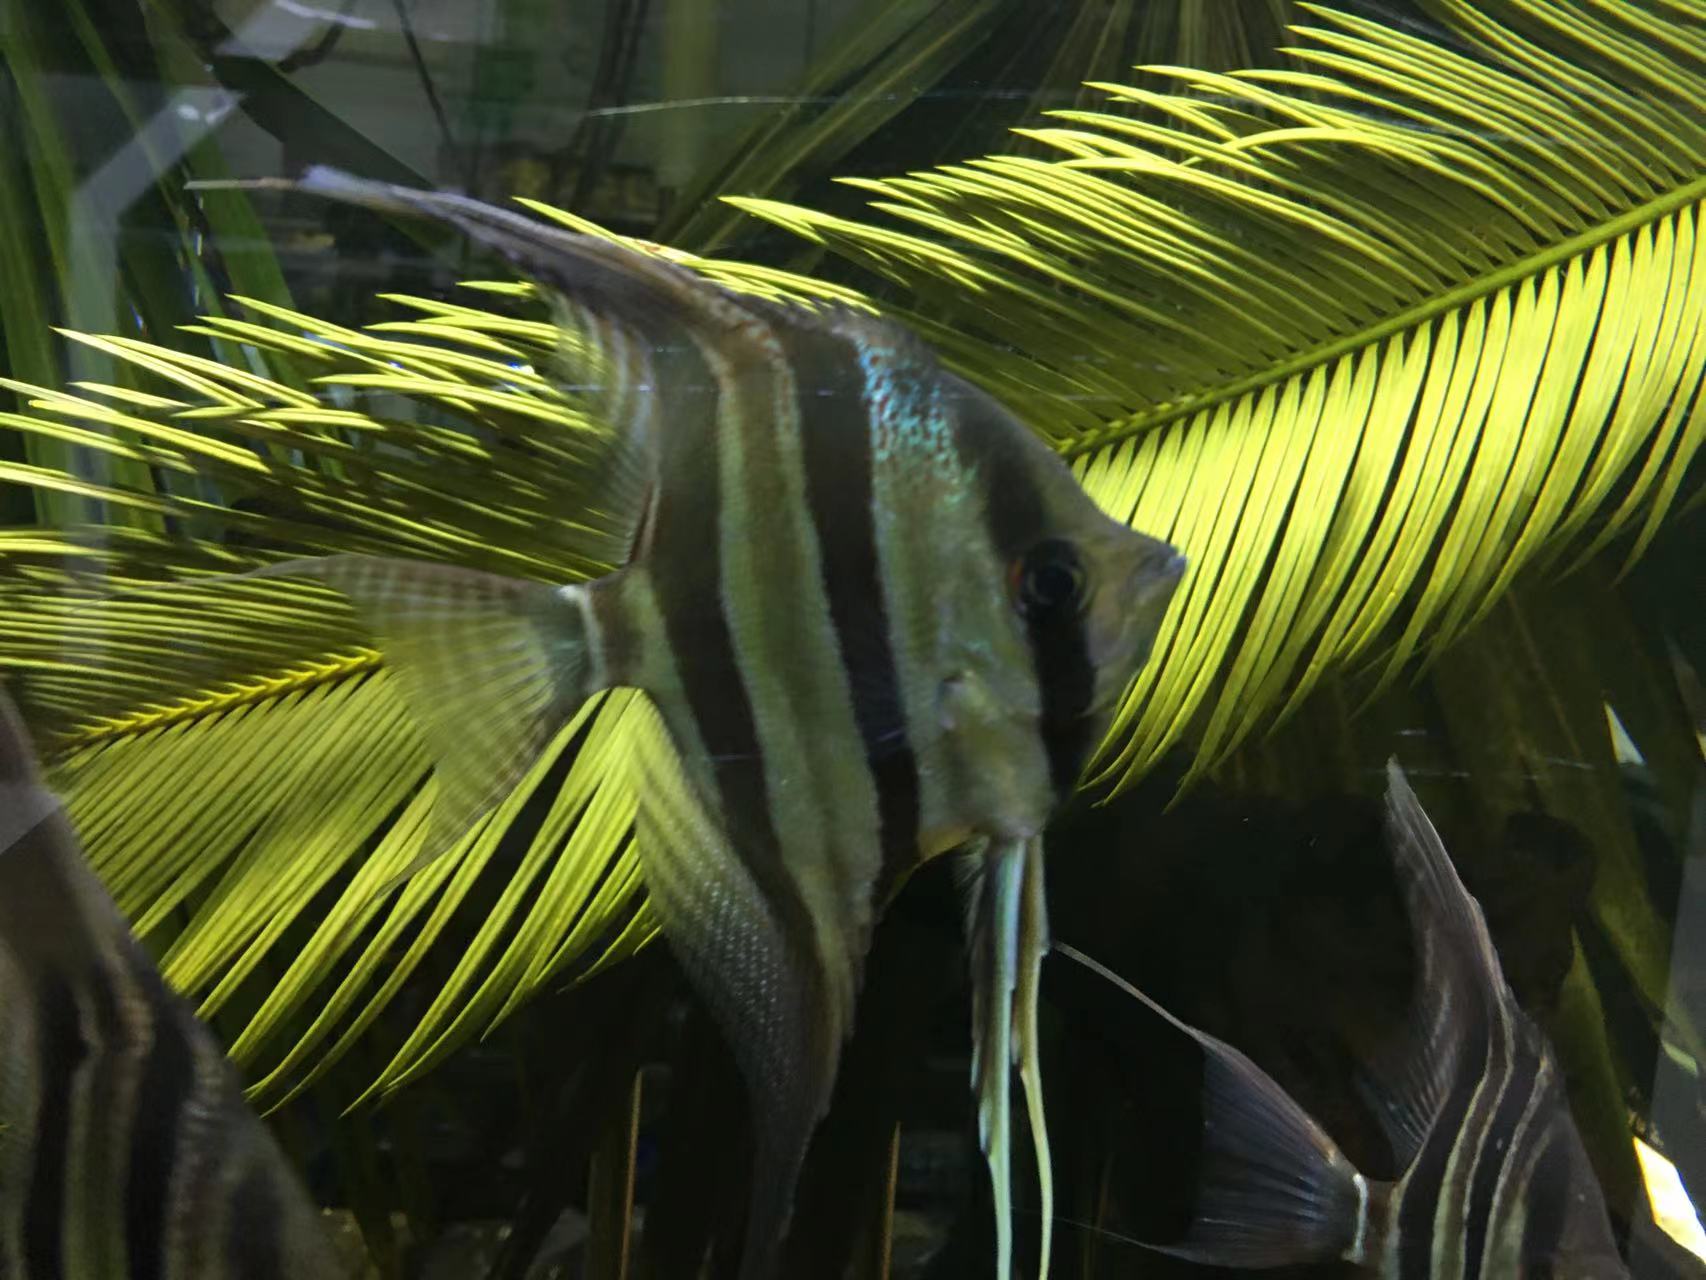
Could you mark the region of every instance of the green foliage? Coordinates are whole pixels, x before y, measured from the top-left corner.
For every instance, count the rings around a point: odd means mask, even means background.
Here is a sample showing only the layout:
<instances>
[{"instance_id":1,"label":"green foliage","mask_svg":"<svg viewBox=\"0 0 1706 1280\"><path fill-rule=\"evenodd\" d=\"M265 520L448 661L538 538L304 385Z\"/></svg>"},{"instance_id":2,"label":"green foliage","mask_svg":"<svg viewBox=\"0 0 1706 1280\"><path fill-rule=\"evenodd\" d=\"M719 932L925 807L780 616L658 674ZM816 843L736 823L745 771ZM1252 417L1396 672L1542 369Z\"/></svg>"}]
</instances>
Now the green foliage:
<instances>
[{"instance_id":1,"label":"green foliage","mask_svg":"<svg viewBox=\"0 0 1706 1280\"><path fill-rule=\"evenodd\" d=\"M1636 41L1653 18L1640 5L1502 5L1503 25L1481 5L1436 5L1467 52L1322 9L1298 36L1297 69L1220 75L1168 69L1199 92L1166 98L1141 87L1107 86L1110 96L1170 116L1167 126L1131 120L1112 111L1056 113L1064 123L1023 132L1063 154L1053 162L1001 155L864 186L886 222L856 222L766 201L734 200L903 284L909 317L968 375L985 383L1076 459L1087 486L1112 513L1185 548L1194 565L1103 755L1102 776L1128 783L1189 733L1204 769L1277 712L1296 707L1325 671L1379 654L1389 674L1462 633L1529 563L1553 561L1587 531L1593 548L1638 522L1637 554L1669 510L1706 429L1697 394L1703 375L1700 215L1706 140L1696 102L1706 48L1679 27L1662 60Z\"/></svg>"},{"instance_id":2,"label":"green foliage","mask_svg":"<svg viewBox=\"0 0 1706 1280\"><path fill-rule=\"evenodd\" d=\"M1039 5L1028 0L977 0L973 3L927 4L914 0L881 0L870 12L855 10L791 93L734 141L725 153L709 157L679 194L658 230L659 239L701 252L723 250L752 224L715 198L723 193L752 197L808 197L815 209L845 203L831 185L838 172L863 173L957 158L992 144L1008 128L1066 100L1088 101L1094 91L1085 83L1124 76L1134 63L1163 62L1216 71L1272 64L1287 21L1297 15L1294 0L1258 0L1229 4L1208 0L1077 0Z\"/></svg>"},{"instance_id":3,"label":"green foliage","mask_svg":"<svg viewBox=\"0 0 1706 1280\"><path fill-rule=\"evenodd\" d=\"M1072 5L1031 52L1030 106L1077 101L1018 131L1010 151L882 179L850 178L840 198L783 203L844 163L868 173L933 92L978 59L1016 59L1014 5L885 5L813 70L795 101L708 163L660 234L696 249L722 245L754 215L882 282L871 290L671 251L738 290L881 307L905 319L1069 456L1106 510L1186 549L1192 568L1096 766L1096 782L1159 802L1156 783L1273 779L1292 743L1327 733L1352 772L1378 734L1343 745L1357 711L1388 725L1424 670L1460 759L1492 783L1479 801L1492 816L1532 798L1588 833L1597 854L1591 921L1648 1018L1666 1006L1666 932L1609 758L1603 705L1612 703L1679 804L1697 765L1669 722L1675 693L1642 663L1617 672L1614 611L1598 615L1587 651L1548 645L1569 623L1540 587L1574 564L1640 556L1683 499L1706 428L1706 48L1698 0L1441 0L1426 6L1449 40L1309 5L1282 67L1268 46L1288 5ZM293 1096L340 1063L341 1099L396 1091L539 996L635 952L655 933L632 848L628 695L595 701L489 820L400 888L390 885L425 840L431 770L373 649L337 595L298 581L196 582L287 555L382 551L560 582L602 573L575 548L600 511L575 474L596 421L545 373L558 337L521 284L477 281L467 302L387 294L393 317L356 329L292 308L266 255L126 257L115 306L139 326L51 341L47 325L77 322L46 267L63 259L71 167L39 75L41 34L27 22L8 29L7 64L24 111L0 187L0 316L17 410L0 419L0 668L56 751L55 775L100 872L181 987L243 1023L232 1046L269 1102ZM396 165L276 71L251 60L213 59L211 74L306 154L405 182ZM1614 1135L1634 1068L1597 1019L1601 978L1576 947L1558 1034L1593 1083L1585 1110ZM262 234L245 194L184 192L170 180L150 199L181 237L252 243ZM149 8L157 74L192 82L221 33L169 4ZM139 116L98 37L106 10L80 0L70 29L120 111ZM602 1216L626 1224L608 1182L633 1166L626 1111L596 1138ZM892 1209L893 1176L870 1164L861 1214ZM212 147L183 150L188 174L221 177ZM67 380L66 351L88 351L105 372ZM888 1143L845 1138L862 1162L890 1160ZM1591 787L1546 762L1591 761ZM903 1095L887 1066L853 1072ZM869 1218L824 1238L875 1238ZM600 1093L632 1106L631 1074ZM451 936L467 944L443 966L432 955ZM1128 76L1124 51L1161 65ZM1674 1033L1697 1054L1700 1027Z\"/></svg>"},{"instance_id":4,"label":"green foliage","mask_svg":"<svg viewBox=\"0 0 1706 1280\"><path fill-rule=\"evenodd\" d=\"M1325 672L1379 655L1389 676L1463 632L1532 560L1554 560L1591 524L1595 545L1639 519L1642 546L1672 501L1704 429L1695 393L1706 367L1696 228L1706 130L1685 112L1700 66L1686 32L1669 62L1630 47L1640 7L1624 5L1531 40L1519 25L1548 6L1518 6L1508 27L1468 9L1443 7L1480 59L1356 19L1321 12L1296 57L1319 70L1219 75L1172 69L1194 92L1108 91L1172 117L1171 125L1082 110L1029 135L1065 153L1054 161L998 157L871 186L883 211L927 227L931 237L759 201L736 201L898 278L917 301L903 310L957 362L1056 437L1108 510L1184 547L1193 565L1150 664L1124 702L1102 774L1129 783L1188 735L1201 770L1307 694ZM211 317L190 330L264 355L263 368L312 370L312 393L239 367L122 337L81 339L176 397L23 387L33 412L9 420L25 436L214 482L215 500L14 464L7 478L208 534L165 542L85 529L76 538L114 586L137 574L248 562L217 538L230 529L279 551L385 550L563 581L598 571L572 554L572 526L597 506L572 488L577 435L592 428L571 398L535 371L556 338L549 324L477 307L399 298L419 316L354 331L241 298L251 318ZM289 1009L315 1002L342 947L365 946L375 872L403 847L402 813L377 825L350 761L384 759L389 812L423 768L409 728L344 741L335 705L360 681L363 699L386 699L361 638L316 589L271 583L246 595L212 588L229 622L190 652L178 642L184 599L110 600L93 628L52 593L62 575L45 564L10 584L12 641L31 707L73 731L63 773L99 864L147 926L202 884L216 886L167 957L174 981L219 997L279 935L267 927L278 870L301 833L278 816L290 769L233 781L239 822L215 808L192 819L197 836L91 820L160 763L154 744L235 734L209 750L238 759L237 741L273 736L298 702L327 758L324 805L351 818L320 831L308 887L357 867L320 945L302 954L238 1052L258 1055ZM617 819L538 848L561 890L525 969L547 977L631 907L634 886L570 934L627 834ZM171 837L182 852L135 889L109 865L109 831L150 848ZM737 287L832 293L800 277L699 263ZM435 1006L386 1083L461 1019L455 998ZM387 908L396 928L440 885L460 885L448 862ZM254 848L249 834L273 823L287 838ZM462 852L494 847L506 817ZM610 706L593 717L601 735L622 712Z\"/></svg>"}]
</instances>

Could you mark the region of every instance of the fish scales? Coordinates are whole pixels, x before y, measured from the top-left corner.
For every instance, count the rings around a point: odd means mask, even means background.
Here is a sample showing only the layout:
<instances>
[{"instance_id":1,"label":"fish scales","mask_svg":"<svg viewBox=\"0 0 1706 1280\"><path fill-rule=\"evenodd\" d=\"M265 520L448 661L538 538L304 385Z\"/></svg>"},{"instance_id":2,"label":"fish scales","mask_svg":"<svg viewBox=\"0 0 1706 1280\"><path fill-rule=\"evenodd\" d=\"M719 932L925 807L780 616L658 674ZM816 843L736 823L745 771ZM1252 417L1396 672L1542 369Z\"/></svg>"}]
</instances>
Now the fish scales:
<instances>
[{"instance_id":1,"label":"fish scales","mask_svg":"<svg viewBox=\"0 0 1706 1280\"><path fill-rule=\"evenodd\" d=\"M838 939L867 935L871 916L869 888L881 863L879 796L862 751L847 749L863 740L830 604L840 580L828 564L807 494L810 482L802 436L822 436L823 422L807 430L791 357L775 332L755 319L740 330L745 352L700 351L713 393L713 459L687 431L665 438L655 521L644 563L628 570L629 580L647 579L669 634L670 670L629 670L626 677L652 692L676 740L703 743L705 750L684 752L685 774L699 805L730 830L777 925L769 947L748 939L750 974L722 998L725 1006L753 999L752 989L786 989L809 975L824 975L822 988L807 988L785 1004L825 1010L820 1018L792 1027L774 1010L748 1030L761 1041L743 1051L762 1073L771 1111L757 1116L763 1150L781 1166L772 1182L790 1184L821 1101L809 1092L778 1108L798 1087L802 1061L810 1081L829 1075L851 1013L856 975L840 958ZM775 1235L784 1207L771 1203L758 1213L749 1229L758 1236ZM620 612L629 584L623 581L598 609ZM869 509L848 511L848 523L870 525ZM671 696L679 678L683 704Z\"/></svg>"},{"instance_id":2,"label":"fish scales","mask_svg":"<svg viewBox=\"0 0 1706 1280\"><path fill-rule=\"evenodd\" d=\"M1491 1025L1476 1016L1462 1072L1434 1122L1409 1175L1402 1180L1395 1196L1398 1226L1393 1242L1401 1280L1422 1276L1460 1274L1465 1201L1462 1192L1478 1141L1485 1136L1490 1107L1488 1093L1497 1089L1496 1065L1503 1051Z\"/></svg>"},{"instance_id":3,"label":"fish scales","mask_svg":"<svg viewBox=\"0 0 1706 1280\"><path fill-rule=\"evenodd\" d=\"M806 500L818 550L827 609L875 805L875 838L878 863L877 898L909 868L916 855L922 814L918 760L911 743L901 664L910 656L902 639L893 632L895 614L885 585L905 572L901 548L883 538L884 516L895 504L894 476L881 465L889 436L898 431L929 429L929 405L918 406L892 386L892 370L906 368L895 351L883 349L873 338L826 333L784 335L785 357L797 367L822 369L799 393L797 411ZM870 816L864 814L852 827L869 838Z\"/></svg>"},{"instance_id":4,"label":"fish scales","mask_svg":"<svg viewBox=\"0 0 1706 1280\"><path fill-rule=\"evenodd\" d=\"M1560 1116L1568 1116L1568 1104L1555 1068L1541 1046L1536 1046L1532 1057L1533 1081L1519 1092L1525 1106L1512 1131L1509 1154L1497 1162L1498 1177L1487 1205L1488 1223L1521 1222L1521 1232L1487 1233L1480 1251L1482 1276L1495 1277L1520 1268L1523 1257L1553 1257L1560 1251L1558 1238L1543 1239L1534 1231L1539 1218L1529 1190L1548 1182L1567 1187L1568 1175L1542 1169L1553 1128Z\"/></svg>"},{"instance_id":5,"label":"fish scales","mask_svg":"<svg viewBox=\"0 0 1706 1280\"><path fill-rule=\"evenodd\" d=\"M1092 725L1086 715L1094 696L1095 678L1081 616L1045 614L1026 617L1026 636L1040 700L1040 737L1047 764L1047 778L1057 792L1064 795L1075 781L1090 747ZM968 448L981 444L988 454L985 484L987 529L999 563L1013 563L1024 555L1045 522L1042 499L1018 449L991 446L988 441L967 441Z\"/></svg>"},{"instance_id":6,"label":"fish scales","mask_svg":"<svg viewBox=\"0 0 1706 1280\"><path fill-rule=\"evenodd\" d=\"M1503 1050L1490 1055L1483 1072L1484 1086L1494 1103L1484 1114L1484 1122L1473 1135L1472 1157L1461 1162L1465 1176L1452 1179L1451 1195L1462 1200L1460 1269L1465 1280L1477 1280L1484 1273L1495 1199L1516 1152L1522 1119L1536 1095L1541 1057L1515 1033L1515 1026L1503 1019L1496 1042ZM1460 1146L1471 1143L1471 1132L1466 1129Z\"/></svg>"}]
</instances>

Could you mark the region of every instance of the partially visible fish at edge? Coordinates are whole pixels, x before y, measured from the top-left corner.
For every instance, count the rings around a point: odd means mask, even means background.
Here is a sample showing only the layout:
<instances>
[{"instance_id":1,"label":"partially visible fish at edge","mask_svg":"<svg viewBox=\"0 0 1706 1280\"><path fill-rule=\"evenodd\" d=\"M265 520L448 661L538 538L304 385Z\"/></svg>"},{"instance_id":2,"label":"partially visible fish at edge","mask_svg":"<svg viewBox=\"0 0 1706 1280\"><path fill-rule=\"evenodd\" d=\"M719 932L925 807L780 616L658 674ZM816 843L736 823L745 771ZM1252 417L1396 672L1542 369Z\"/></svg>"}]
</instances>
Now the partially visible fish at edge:
<instances>
[{"instance_id":1,"label":"partially visible fish at edge","mask_svg":"<svg viewBox=\"0 0 1706 1280\"><path fill-rule=\"evenodd\" d=\"M39 777L27 739L6 695L0 690L0 1256L0 1276L22 1280L330 1280L349 1273L332 1251L328 1229L268 1133L243 1098L234 1072L206 1026L166 986L89 867L59 802Z\"/></svg>"},{"instance_id":2,"label":"partially visible fish at edge","mask_svg":"<svg viewBox=\"0 0 1706 1280\"><path fill-rule=\"evenodd\" d=\"M1047 936L1041 877L1042 829L1107 725L1112 706L1146 657L1185 562L1173 548L1100 513L1054 453L991 397L943 369L915 334L859 310L777 305L730 292L662 257L448 193L408 190L314 167L300 180L238 184L292 190L446 224L500 255L541 290L565 339L552 375L609 428L588 487L606 519L584 557L613 571L584 585L517 581L462 568L352 555L283 563L261 572L312 575L345 592L368 624L436 760L439 850L503 796L592 693L617 686L644 690L659 731L638 735L639 857L667 939L730 1042L748 1086L757 1150L741 1275L752 1280L774 1272L807 1144L828 1103L877 915L922 860L955 851L967 891L981 1138L995 1185L998 1276L1011 1274L1008 1081L1019 1066L1044 1196L1041 1269L1046 1276L1052 1199L1035 1045L1036 979Z\"/></svg>"},{"instance_id":3,"label":"partially visible fish at edge","mask_svg":"<svg viewBox=\"0 0 1706 1280\"><path fill-rule=\"evenodd\" d=\"M1181 1022L1102 965L1061 943L1055 948L1112 981L1201 1048L1203 1130L1192 1220L1179 1238L1142 1244L1211 1266L1259 1268L1343 1259L1390 1280L1626 1280L1602 1194L1571 1116L1555 1052L1509 990L1478 904L1460 881L1434 828L1395 761L1388 766L1386 825L1418 956L1415 991L1404 1033L1369 1066L1365 1086L1402 1172L1394 1183L1369 1180L1350 1163L1320 1125L1239 1049Z\"/></svg>"}]
</instances>

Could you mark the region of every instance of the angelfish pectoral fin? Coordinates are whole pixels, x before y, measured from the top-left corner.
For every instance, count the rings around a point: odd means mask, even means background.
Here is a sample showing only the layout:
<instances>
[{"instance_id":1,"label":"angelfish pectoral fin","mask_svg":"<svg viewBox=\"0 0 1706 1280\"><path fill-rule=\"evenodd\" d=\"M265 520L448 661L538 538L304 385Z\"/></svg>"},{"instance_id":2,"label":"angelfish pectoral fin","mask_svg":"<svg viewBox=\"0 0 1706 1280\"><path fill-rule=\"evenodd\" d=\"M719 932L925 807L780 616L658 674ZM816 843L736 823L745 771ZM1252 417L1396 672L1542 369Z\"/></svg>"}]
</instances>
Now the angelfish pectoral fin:
<instances>
[{"instance_id":1,"label":"angelfish pectoral fin","mask_svg":"<svg viewBox=\"0 0 1706 1280\"><path fill-rule=\"evenodd\" d=\"M434 766L438 791L431 832L411 871L446 849L515 785L592 692L605 686L586 587L543 584L454 566L395 558L349 554L278 563L244 576L291 576L318 579L348 597L357 616L372 633L387 672L397 683Z\"/></svg>"},{"instance_id":2,"label":"angelfish pectoral fin","mask_svg":"<svg viewBox=\"0 0 1706 1280\"><path fill-rule=\"evenodd\" d=\"M959 866L966 899L967 939L973 986L973 1087L977 1096L980 1141L990 1170L997 1235L997 1278L1007 1280L1012 1270L1012 1210L1010 1084L1012 1066L1019 1065L1037 1164L1041 1213L1039 1280L1046 1280L1052 1240L1053 1197L1052 1172L1042 1097L1037 1029L1037 1006L1041 959L1049 943L1040 838L983 845L961 857Z\"/></svg>"}]
</instances>

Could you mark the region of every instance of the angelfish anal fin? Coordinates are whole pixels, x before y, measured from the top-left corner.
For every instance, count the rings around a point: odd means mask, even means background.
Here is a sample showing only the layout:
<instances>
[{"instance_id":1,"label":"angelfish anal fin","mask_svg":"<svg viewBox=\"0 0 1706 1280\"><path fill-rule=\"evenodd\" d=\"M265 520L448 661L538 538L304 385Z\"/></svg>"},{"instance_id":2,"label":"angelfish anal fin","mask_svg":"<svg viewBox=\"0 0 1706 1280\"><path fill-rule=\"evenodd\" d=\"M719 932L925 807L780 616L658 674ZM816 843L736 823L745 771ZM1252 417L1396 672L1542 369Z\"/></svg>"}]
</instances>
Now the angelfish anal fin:
<instances>
[{"instance_id":1,"label":"angelfish anal fin","mask_svg":"<svg viewBox=\"0 0 1706 1280\"><path fill-rule=\"evenodd\" d=\"M422 852L405 876L449 847L512 789L591 693L606 686L586 585L556 586L449 565L377 556L347 554L276 563L243 576L294 576L318 579L348 597L358 618L372 634L388 673L397 683L434 766L438 789L432 827Z\"/></svg>"},{"instance_id":2,"label":"angelfish anal fin","mask_svg":"<svg viewBox=\"0 0 1706 1280\"><path fill-rule=\"evenodd\" d=\"M973 1086L978 1102L979 1138L990 1171L997 1237L997 1279L1008 1280L1012 1271L1011 1070L1019 1066L1037 1165L1041 1208L1039 1280L1047 1280L1052 1238L1053 1202L1052 1170L1041 1086L1036 1016L1041 959L1049 944L1040 836L1022 841L987 842L960 856L958 867L965 899L968 949L973 991Z\"/></svg>"},{"instance_id":3,"label":"angelfish anal fin","mask_svg":"<svg viewBox=\"0 0 1706 1280\"><path fill-rule=\"evenodd\" d=\"M771 1280L791 1216L796 1185L812 1135L829 1104L845 1027L832 1015L822 958L788 933L715 816L709 812L686 774L660 714L647 698L634 733L633 783L638 800L638 848L647 888L672 951L722 1031L745 1080L754 1139L753 1178L740 1280Z\"/></svg>"}]
</instances>

